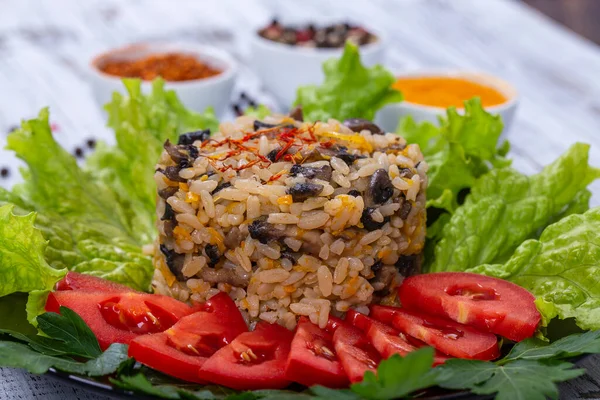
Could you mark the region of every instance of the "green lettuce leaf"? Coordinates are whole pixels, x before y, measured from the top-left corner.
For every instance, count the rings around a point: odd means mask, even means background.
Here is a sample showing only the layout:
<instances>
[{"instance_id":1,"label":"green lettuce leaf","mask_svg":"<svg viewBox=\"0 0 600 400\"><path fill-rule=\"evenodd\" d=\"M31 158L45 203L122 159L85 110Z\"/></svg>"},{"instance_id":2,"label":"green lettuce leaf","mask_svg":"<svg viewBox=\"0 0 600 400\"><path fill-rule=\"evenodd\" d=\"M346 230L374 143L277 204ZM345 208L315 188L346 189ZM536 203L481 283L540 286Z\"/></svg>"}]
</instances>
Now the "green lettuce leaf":
<instances>
[{"instance_id":1,"label":"green lettuce leaf","mask_svg":"<svg viewBox=\"0 0 600 400\"><path fill-rule=\"evenodd\" d=\"M259 119L257 120L261 120L272 113L270 109L266 106L263 104L259 104L258 106L254 107L250 106L244 111L244 115L253 117Z\"/></svg>"},{"instance_id":2,"label":"green lettuce leaf","mask_svg":"<svg viewBox=\"0 0 600 400\"><path fill-rule=\"evenodd\" d=\"M16 202L15 212L23 214L33 211L38 212L35 225L48 241L47 247L35 249L53 268L89 273L126 284L139 290L148 290L153 269L149 258L142 254L141 246L151 239L152 231L142 232L131 217L131 210L121 198L119 193L81 169L73 157L55 142L48 124L48 112L44 108L38 118L23 122L22 127L8 136L8 148L14 150L17 156L27 162L29 168L23 171L24 182L16 186L12 192L0 191L0 202ZM35 286L26 291L51 289L51 286ZM31 317L42 311L31 306L28 310Z\"/></svg>"},{"instance_id":3,"label":"green lettuce leaf","mask_svg":"<svg viewBox=\"0 0 600 400\"><path fill-rule=\"evenodd\" d=\"M537 305L546 322L557 316L562 319L574 317L577 325L583 329L600 329L600 289L597 278L600 273L600 208L594 208L581 215L577 214L567 217L545 229L539 240L529 240L522 243L508 262L502 265L481 265L469 271L509 280L527 289L537 297Z\"/></svg>"},{"instance_id":4,"label":"green lettuce leaf","mask_svg":"<svg viewBox=\"0 0 600 400\"><path fill-rule=\"evenodd\" d=\"M218 130L218 121L212 109L207 109L203 115L186 109L178 99L175 92L164 90L164 81L158 79L153 82L152 91L146 95L142 93L140 79L124 79L123 81L129 96L124 96L117 92L113 93L112 101L105 106L108 116L108 126L114 130L117 144L114 148L100 142L97 149L87 160L86 169L93 177L103 182L117 193L124 209L129 213L128 217L136 230L134 237L138 238L143 242L150 242L154 236L154 223L156 190L153 178L155 165L163 149L163 144L167 139L176 143L180 134L190 131L209 128L213 131Z\"/></svg>"},{"instance_id":5,"label":"green lettuce leaf","mask_svg":"<svg viewBox=\"0 0 600 400\"><path fill-rule=\"evenodd\" d=\"M368 68L361 64L358 47L347 41L342 57L338 59L331 59L324 62L323 67L325 78L321 86L310 85L298 87L295 105L302 105L304 118L307 121L327 120L333 118L340 120L351 118L363 118L372 120L378 110L386 104L402 101L403 97L401 93L390 86L396 81L393 74L380 65Z\"/></svg>"},{"instance_id":6,"label":"green lettuce leaf","mask_svg":"<svg viewBox=\"0 0 600 400\"><path fill-rule=\"evenodd\" d=\"M483 108L479 99L475 98L465 102L464 115L460 115L454 107L448 109L445 117L440 117L440 127L427 122L416 124L412 118L408 117L401 120L397 132L409 142L419 144L425 158L429 166L428 175L428 207L441 208L453 213L459 205L459 194L462 190L471 188L479 177L486 173L493 167L502 167L510 165L510 161L504 157L508 150L507 143L498 150L497 145L503 126L499 116L487 113Z\"/></svg>"},{"instance_id":7,"label":"green lettuce leaf","mask_svg":"<svg viewBox=\"0 0 600 400\"><path fill-rule=\"evenodd\" d=\"M534 237L537 232L549 224L556 215L562 213L592 181L600 177L600 170L588 166L588 157L589 145L575 144L564 154L538 174L529 177L509 168L494 169L479 179L472 189L463 206L459 207L456 212L442 229L441 238L435 249L435 259L429 267L429 272L452 271L462 271L487 263L504 263L524 240Z\"/></svg>"},{"instance_id":8,"label":"green lettuce leaf","mask_svg":"<svg viewBox=\"0 0 600 400\"><path fill-rule=\"evenodd\" d=\"M152 242L155 236L155 185L153 179L154 167L161 153L164 141L168 139L176 142L180 133L207 128L216 129L218 123L211 109L202 115L185 109L172 91L165 91L163 81L155 81L151 93L142 95L140 80L124 80L129 96L114 94L112 102L107 105L110 126L115 130L117 145L111 148L100 142L97 150L88 160L85 168L80 168L75 159L57 144L52 135L48 122L48 110L42 110L38 118L23 122L21 128L8 135L8 147L27 163L28 168L23 170L24 183L16 186L12 191L0 190L0 204L14 204L15 213L24 215L32 211L37 212L36 226L48 241L46 248L38 249L52 267L86 273L125 284L137 290L149 290L153 269L150 259L142 253L142 245ZM27 308L29 320L33 321L42 310L45 293L52 286L32 285L29 290L40 290L31 295Z\"/></svg>"},{"instance_id":9,"label":"green lettuce leaf","mask_svg":"<svg viewBox=\"0 0 600 400\"><path fill-rule=\"evenodd\" d=\"M100 221L105 225L126 232L133 237L134 229L127 219L125 211L120 207L115 207L116 196L109 188L94 181L78 167L75 159L54 140L48 121L49 116L48 109L43 109L37 118L22 122L21 128L14 131L7 137L7 149L14 151L18 157L27 163L28 169L23 171L25 181L13 188L13 193L22 199L22 203L32 204L37 212L57 214L64 218L73 219L83 218Z\"/></svg>"},{"instance_id":10,"label":"green lettuce leaf","mask_svg":"<svg viewBox=\"0 0 600 400\"><path fill-rule=\"evenodd\" d=\"M45 310L45 305L47 301L49 293L52 291L50 290L34 290L28 293L27 301L25 305L26 317L27 321L32 325L37 328L37 317L42 314Z\"/></svg>"},{"instance_id":11,"label":"green lettuce leaf","mask_svg":"<svg viewBox=\"0 0 600 400\"><path fill-rule=\"evenodd\" d=\"M34 227L35 213L19 216L13 214L13 206L8 204L0 207L0 297L17 292L29 292L35 290L51 289L57 281L66 274L66 270L53 269L44 258L44 251L47 244L39 230Z\"/></svg>"}]
</instances>

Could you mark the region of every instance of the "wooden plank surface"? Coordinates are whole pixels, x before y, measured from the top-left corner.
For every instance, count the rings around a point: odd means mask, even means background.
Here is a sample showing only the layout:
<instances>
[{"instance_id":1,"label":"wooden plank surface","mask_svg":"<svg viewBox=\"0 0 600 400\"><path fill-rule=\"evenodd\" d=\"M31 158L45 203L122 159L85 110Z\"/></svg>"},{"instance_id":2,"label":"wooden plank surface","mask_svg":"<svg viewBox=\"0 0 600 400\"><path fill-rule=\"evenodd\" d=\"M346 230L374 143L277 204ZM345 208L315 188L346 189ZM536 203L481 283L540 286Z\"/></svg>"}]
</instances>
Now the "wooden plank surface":
<instances>
[{"instance_id":1,"label":"wooden plank surface","mask_svg":"<svg viewBox=\"0 0 600 400\"><path fill-rule=\"evenodd\" d=\"M508 136L513 145L511 154L516 168L528 173L538 171L577 141L592 143L591 160L600 166L600 52L596 46L570 32L519 2L507 0L353 0L338 1L305 0L301 2L272 0L254 1L221 0L217 2L187 0L174 2L143 0L0 0L0 147L4 147L7 130L21 119L35 115L41 107L50 106L52 120L57 126L56 137L65 148L72 150L92 137L112 141L111 133L104 128L104 115L94 100L87 80L86 65L91 56L101 50L139 40L182 40L215 45L232 53L242 66L233 98L243 90L260 101L276 107L273 99L245 63L248 57L248 39L255 29L275 15L292 15L298 19L350 19L377 27L389 35L386 65L395 70L450 68L488 71L513 82L520 91L521 103L516 120ZM45 377L37 377L16 370L0 369L0 399L106 399ZM597 358L590 358L582 364L590 371L589 375L561 386L561 399L600 398L600 369ZM10 166L12 173L9 179L0 180L0 185L8 187L18 181L16 168L19 164L11 153L0 149L0 167ZM600 183L593 184L593 205L600 205Z\"/></svg>"}]
</instances>

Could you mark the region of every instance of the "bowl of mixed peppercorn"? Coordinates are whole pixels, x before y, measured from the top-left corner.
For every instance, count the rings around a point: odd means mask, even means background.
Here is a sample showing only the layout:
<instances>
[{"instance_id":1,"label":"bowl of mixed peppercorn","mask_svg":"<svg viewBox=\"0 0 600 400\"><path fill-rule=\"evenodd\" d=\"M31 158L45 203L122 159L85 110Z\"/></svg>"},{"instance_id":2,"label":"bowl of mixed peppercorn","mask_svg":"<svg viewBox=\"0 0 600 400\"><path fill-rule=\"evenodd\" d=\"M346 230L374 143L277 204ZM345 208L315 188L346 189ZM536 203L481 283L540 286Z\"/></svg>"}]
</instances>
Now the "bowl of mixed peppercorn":
<instances>
[{"instance_id":1,"label":"bowl of mixed peppercorn","mask_svg":"<svg viewBox=\"0 0 600 400\"><path fill-rule=\"evenodd\" d=\"M368 66L382 62L384 51L384 39L380 33L375 34L372 30L359 25L348 22L333 23L319 25L310 23L289 25L275 19L252 35L251 44L252 66L267 87L283 105L289 106L295 97L297 87L308 84L319 84L323 81L322 63L327 59L341 56L347 40L359 46L363 63Z\"/></svg>"},{"instance_id":2,"label":"bowl of mixed peppercorn","mask_svg":"<svg viewBox=\"0 0 600 400\"><path fill-rule=\"evenodd\" d=\"M217 48L187 43L144 43L131 45L102 53L91 60L90 67L91 71L90 75L95 97L102 105L110 100L114 91L122 92L125 90L121 80L125 78L138 78L142 80L142 89L148 92L154 79L160 77L165 81L165 88L174 90L182 102L190 109L200 112L211 105L218 114L222 113L229 103L238 67L232 57Z\"/></svg>"}]
</instances>

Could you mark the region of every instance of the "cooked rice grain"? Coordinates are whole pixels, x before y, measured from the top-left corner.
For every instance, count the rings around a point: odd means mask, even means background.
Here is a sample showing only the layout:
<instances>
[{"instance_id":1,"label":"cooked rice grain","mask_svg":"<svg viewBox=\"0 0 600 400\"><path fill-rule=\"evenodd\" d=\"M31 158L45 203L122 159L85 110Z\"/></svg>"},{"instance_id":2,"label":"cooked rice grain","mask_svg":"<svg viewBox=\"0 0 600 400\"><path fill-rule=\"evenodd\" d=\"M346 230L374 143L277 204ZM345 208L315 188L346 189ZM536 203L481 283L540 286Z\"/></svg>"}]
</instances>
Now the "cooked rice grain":
<instances>
[{"instance_id":1,"label":"cooked rice grain","mask_svg":"<svg viewBox=\"0 0 600 400\"><path fill-rule=\"evenodd\" d=\"M427 167L417 145L406 145L406 141L393 133L372 135L368 130L356 134L337 121L303 123L281 116L268 116L264 122L282 125L252 134L254 118L244 116L231 123L224 123L208 142L176 147L182 157L188 157L187 163L172 159L166 151L161 155L154 178L159 191L169 194L158 198L157 208L159 240L144 250L154 253L154 291L185 301L203 301L220 291L228 291L250 324L262 320L293 328L299 314L324 327L330 314L338 315L352 307L364 310L373 301L382 299L388 305L395 300L394 289L402 280L402 272L393 265L417 267L425 236L425 192L427 184ZM167 168L176 169L183 182L174 182L163 175Z\"/></svg>"}]
</instances>

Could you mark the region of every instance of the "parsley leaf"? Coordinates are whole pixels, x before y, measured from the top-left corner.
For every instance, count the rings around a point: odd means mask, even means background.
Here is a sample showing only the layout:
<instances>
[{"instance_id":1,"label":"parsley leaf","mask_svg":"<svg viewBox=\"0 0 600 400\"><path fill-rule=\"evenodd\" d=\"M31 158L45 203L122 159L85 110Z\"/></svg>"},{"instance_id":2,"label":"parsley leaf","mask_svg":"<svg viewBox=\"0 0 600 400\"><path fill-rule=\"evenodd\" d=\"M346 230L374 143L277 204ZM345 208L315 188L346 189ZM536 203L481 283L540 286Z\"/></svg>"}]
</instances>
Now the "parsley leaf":
<instances>
[{"instance_id":1,"label":"parsley leaf","mask_svg":"<svg viewBox=\"0 0 600 400\"><path fill-rule=\"evenodd\" d=\"M22 368L32 373L39 374L47 372L49 368L53 367L59 370L70 373L92 376L104 376L115 372L121 363L128 359L127 352L127 346L120 344L113 344L103 353L98 357L85 362L80 362L67 358L52 356L40 353L32 348L25 344L7 341L2 341L0 344L0 366L5 367Z\"/></svg>"},{"instance_id":2,"label":"parsley leaf","mask_svg":"<svg viewBox=\"0 0 600 400\"><path fill-rule=\"evenodd\" d=\"M121 376L117 379L110 379L112 384L124 390L146 394L166 399L199 400L308 400L316 398L309 394L284 390L261 390L240 392L221 386L201 386L201 389L196 391L189 390L189 385L186 385L187 389L184 389L182 384L155 384L146 376L142 372L132 376ZM328 400L334 400L338 398L329 396ZM327 389L333 392L338 391Z\"/></svg>"},{"instance_id":3,"label":"parsley leaf","mask_svg":"<svg viewBox=\"0 0 600 400\"><path fill-rule=\"evenodd\" d=\"M544 363L532 360L517 360L503 365L475 360L453 359L435 369L439 374L435 380L440 387L451 389L469 389L476 394L490 394L497 393L496 400L543 400L547 398L558 399L558 389L555 383L568 380L580 376L586 372L582 369L573 369L573 364L564 362Z\"/></svg>"},{"instance_id":4,"label":"parsley leaf","mask_svg":"<svg viewBox=\"0 0 600 400\"><path fill-rule=\"evenodd\" d=\"M180 399L178 390L175 386L167 385L162 386L152 384L142 373L131 376L120 376L119 379L110 379L110 382L115 386L124 390L133 391L168 399Z\"/></svg>"},{"instance_id":5,"label":"parsley leaf","mask_svg":"<svg viewBox=\"0 0 600 400\"><path fill-rule=\"evenodd\" d=\"M313 399L326 400L359 400L363 398L352 391L345 389L332 389L322 386L313 386L308 390L317 396Z\"/></svg>"},{"instance_id":6,"label":"parsley leaf","mask_svg":"<svg viewBox=\"0 0 600 400\"><path fill-rule=\"evenodd\" d=\"M229 395L225 400L253 400L257 399L264 400L314 400L316 397L309 395L311 394L290 391L286 390L257 390L249 392L244 392L237 394ZM335 398L328 397L328 400L335 400Z\"/></svg>"},{"instance_id":7,"label":"parsley leaf","mask_svg":"<svg viewBox=\"0 0 600 400\"><path fill-rule=\"evenodd\" d=\"M581 334L572 334L549 344L538 339L533 338L517 343L506 357L497 363L504 364L516 360L535 360L554 359L554 360L577 356L588 353L600 353L600 331L591 331Z\"/></svg>"},{"instance_id":8,"label":"parsley leaf","mask_svg":"<svg viewBox=\"0 0 600 400\"><path fill-rule=\"evenodd\" d=\"M38 328L47 336L32 335L28 336L11 330L0 330L0 332L9 335L18 340L27 343L33 349L45 355L52 356L69 355L92 359L101 356L102 352L94 334L83 320L73 311L65 307L61 307L61 314L51 313L45 313L37 318Z\"/></svg>"},{"instance_id":9,"label":"parsley leaf","mask_svg":"<svg viewBox=\"0 0 600 400\"><path fill-rule=\"evenodd\" d=\"M42 345L50 345L53 349L62 351L66 354L74 355L89 358L96 358L102 354L99 344L94 334L84 321L73 311L65 307L60 307L60 314L54 313L45 313L37 318L38 326L41 331L52 339L42 341ZM43 337L40 337L30 343L31 347L43 353L43 351L38 349L38 344ZM52 343L47 342L52 341Z\"/></svg>"},{"instance_id":10,"label":"parsley leaf","mask_svg":"<svg viewBox=\"0 0 600 400\"><path fill-rule=\"evenodd\" d=\"M367 399L378 400L383 400L401 398L417 390L426 388L434 385L437 371L431 369L431 365L433 364L434 352L433 348L427 347L410 353L403 357L398 355L394 355L388 359L381 362L377 369L377 375L369 371L365 373L364 380L351 386L351 390Z\"/></svg>"}]
</instances>

